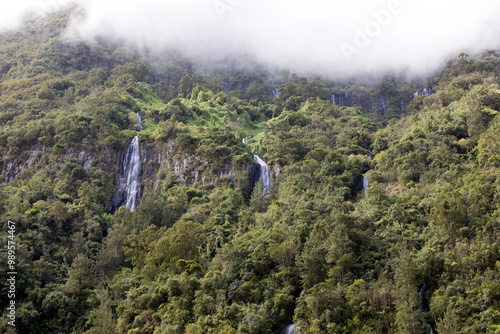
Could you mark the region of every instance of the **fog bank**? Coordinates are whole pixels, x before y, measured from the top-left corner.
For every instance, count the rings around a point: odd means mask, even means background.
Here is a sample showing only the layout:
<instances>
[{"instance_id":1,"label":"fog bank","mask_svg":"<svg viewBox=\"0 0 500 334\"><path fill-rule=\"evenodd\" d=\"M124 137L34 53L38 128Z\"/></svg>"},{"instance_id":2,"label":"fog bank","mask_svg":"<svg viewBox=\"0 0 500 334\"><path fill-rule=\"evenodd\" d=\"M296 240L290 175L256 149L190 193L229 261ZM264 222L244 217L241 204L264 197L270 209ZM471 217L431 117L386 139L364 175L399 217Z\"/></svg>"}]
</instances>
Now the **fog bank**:
<instances>
[{"instance_id":1,"label":"fog bank","mask_svg":"<svg viewBox=\"0 0 500 334\"><path fill-rule=\"evenodd\" d=\"M216 58L247 52L258 60L271 66L287 67L299 72L312 72L324 74L350 74L369 71L374 72L406 69L410 72L416 74L433 70L447 58L462 51L472 52L500 47L500 22L496 17L500 12L500 3L496 0L478 0L474 2L459 0L432 1L428 0L381 0L327 1L313 0L306 2L302 0L174 0L167 1L145 0L140 2L128 0L82 0L78 3L85 8L87 14L85 20L74 20L71 29L71 34L90 39L98 35L124 38L137 46L157 50L165 48L177 48L188 55L199 59ZM27 7L41 12L53 10L70 2L63 0L30 1L25 0L4 6L0 19L0 28L14 27ZM45 8L39 8L43 1Z\"/></svg>"}]
</instances>

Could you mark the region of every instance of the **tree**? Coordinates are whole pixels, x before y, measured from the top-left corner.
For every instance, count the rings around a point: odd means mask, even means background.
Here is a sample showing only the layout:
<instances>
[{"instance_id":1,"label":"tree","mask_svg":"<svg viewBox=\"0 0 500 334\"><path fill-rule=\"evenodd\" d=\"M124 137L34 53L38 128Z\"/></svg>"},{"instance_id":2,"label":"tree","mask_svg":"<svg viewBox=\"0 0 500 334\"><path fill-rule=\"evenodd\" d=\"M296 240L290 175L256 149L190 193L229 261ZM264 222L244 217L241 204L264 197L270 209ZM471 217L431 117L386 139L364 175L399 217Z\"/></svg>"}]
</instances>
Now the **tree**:
<instances>
[{"instance_id":1,"label":"tree","mask_svg":"<svg viewBox=\"0 0 500 334\"><path fill-rule=\"evenodd\" d=\"M68 215L67 214L67 209L62 202L58 201L56 201L49 210L49 213L53 218L56 222L60 222L61 223L65 221L66 221Z\"/></svg>"},{"instance_id":2,"label":"tree","mask_svg":"<svg viewBox=\"0 0 500 334\"><path fill-rule=\"evenodd\" d=\"M439 334L456 334L460 333L459 320L456 311L452 307L450 303L447 307L447 310L443 317L436 322L436 329Z\"/></svg>"},{"instance_id":3,"label":"tree","mask_svg":"<svg viewBox=\"0 0 500 334\"><path fill-rule=\"evenodd\" d=\"M325 259L328 264L333 264L333 268L329 269L329 276L342 281L348 272L353 262L353 255L351 249L352 241L349 239L347 227L344 223L339 223L334 226L334 228L326 242L327 246L326 247L327 251Z\"/></svg>"},{"instance_id":4,"label":"tree","mask_svg":"<svg viewBox=\"0 0 500 334\"><path fill-rule=\"evenodd\" d=\"M256 100L261 101L264 99L265 95L265 88L261 85L255 82L253 82L248 88L246 92L246 94L250 99L251 100L255 99Z\"/></svg>"},{"instance_id":5,"label":"tree","mask_svg":"<svg viewBox=\"0 0 500 334\"><path fill-rule=\"evenodd\" d=\"M396 266L394 280L395 278L396 294L396 310L397 310L395 323L398 329L398 333L405 334L417 334L422 332L422 324L423 318L420 310L417 309L420 300L417 287L415 285L416 273L412 255L405 245L400 246L399 255Z\"/></svg>"},{"instance_id":6,"label":"tree","mask_svg":"<svg viewBox=\"0 0 500 334\"><path fill-rule=\"evenodd\" d=\"M36 93L37 98L44 100L53 100L55 97L54 91L48 87L44 86L38 90L37 95Z\"/></svg>"},{"instance_id":7,"label":"tree","mask_svg":"<svg viewBox=\"0 0 500 334\"><path fill-rule=\"evenodd\" d=\"M257 183L254 188L251 195L250 202L249 206L253 212L265 212L267 205L267 199L264 190L262 178L257 182Z\"/></svg>"},{"instance_id":8,"label":"tree","mask_svg":"<svg viewBox=\"0 0 500 334\"><path fill-rule=\"evenodd\" d=\"M92 327L87 334L113 334L117 333L116 327L116 322L114 318L112 309L111 305L111 301L107 295L106 297L102 298L101 303L99 307L95 312L95 316Z\"/></svg>"},{"instance_id":9,"label":"tree","mask_svg":"<svg viewBox=\"0 0 500 334\"><path fill-rule=\"evenodd\" d=\"M67 281L65 285L65 290L70 294L76 296L77 300L83 300L88 293L89 289L93 287L95 283L96 278L93 266L93 261L88 258L83 254L79 254L73 261L70 268L68 272L68 277Z\"/></svg>"},{"instance_id":10,"label":"tree","mask_svg":"<svg viewBox=\"0 0 500 334\"><path fill-rule=\"evenodd\" d=\"M186 74L181 80L179 86L179 91L184 97L188 97L191 93L193 89L197 85L202 85L206 82L203 76L190 70L188 70Z\"/></svg>"},{"instance_id":11,"label":"tree","mask_svg":"<svg viewBox=\"0 0 500 334\"><path fill-rule=\"evenodd\" d=\"M99 274L103 274L110 277L114 274L116 270L125 264L124 244L128 233L128 228L122 224L116 224L108 230L108 235L104 240L98 255L96 266L100 271Z\"/></svg>"},{"instance_id":12,"label":"tree","mask_svg":"<svg viewBox=\"0 0 500 334\"><path fill-rule=\"evenodd\" d=\"M162 264L175 268L176 264L179 260L193 260L201 249L204 241L204 237L201 233L203 229L202 225L191 221L185 221L181 220L168 229L163 236L159 238L150 251L146 254L142 254L143 258L145 255L145 265L142 271L150 275L154 275ZM186 267L181 264L177 267L182 268Z\"/></svg>"},{"instance_id":13,"label":"tree","mask_svg":"<svg viewBox=\"0 0 500 334\"><path fill-rule=\"evenodd\" d=\"M141 270L145 263L145 256L153 250L155 246L156 241L160 238L161 234L166 230L163 228L159 230L155 225L149 225L146 229L142 231L138 234L134 234L127 236L124 242L123 250L127 260L135 267Z\"/></svg>"},{"instance_id":14,"label":"tree","mask_svg":"<svg viewBox=\"0 0 500 334\"><path fill-rule=\"evenodd\" d=\"M268 249L270 256L270 258L277 262L284 268L290 267L295 261L295 257L298 252L299 247L296 241L287 239L281 243L274 243L269 245Z\"/></svg>"}]
</instances>

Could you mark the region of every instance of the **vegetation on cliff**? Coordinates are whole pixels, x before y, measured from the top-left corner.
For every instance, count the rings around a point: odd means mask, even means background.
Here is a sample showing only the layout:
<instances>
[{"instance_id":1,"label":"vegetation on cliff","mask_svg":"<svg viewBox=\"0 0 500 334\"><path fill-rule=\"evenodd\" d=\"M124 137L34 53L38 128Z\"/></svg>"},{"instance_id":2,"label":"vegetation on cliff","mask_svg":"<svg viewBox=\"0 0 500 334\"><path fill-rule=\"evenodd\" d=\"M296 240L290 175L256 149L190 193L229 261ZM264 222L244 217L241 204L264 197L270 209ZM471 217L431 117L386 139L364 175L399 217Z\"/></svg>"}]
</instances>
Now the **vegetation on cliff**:
<instances>
[{"instance_id":1,"label":"vegetation on cliff","mask_svg":"<svg viewBox=\"0 0 500 334\"><path fill-rule=\"evenodd\" d=\"M16 221L17 266L16 329L18 333L274 333L293 320L303 333L423 333L429 324L436 333L491 333L500 332L500 146L500 60L493 51L476 60L462 54L429 80L436 94L416 97L404 111L395 107L419 84L389 77L369 89L392 96L388 113L364 113L360 108L332 105L331 95L340 89L337 83L283 74L274 88L264 69L210 74L195 69L189 61L173 53L160 62L108 41L68 42L62 36L69 12L61 12L50 17L26 22L21 30L0 35L0 166L1 172L0 210L1 222ZM192 169L206 178L182 180L172 166L144 168L142 200L134 212L122 206L114 216L108 213L123 150L137 134L144 152L158 154L165 147L173 157L195 157L200 165ZM263 157L273 170L273 185L269 198L263 194L261 181L255 185L247 166L253 165L252 153ZM0 333L13 333L4 314L0 319ZM363 176L371 169L367 191L362 193ZM5 259L7 238L3 232L0 251ZM144 131L140 132L136 111L141 113ZM1 283L0 295L5 296L9 285ZM8 300L2 297L0 307L5 312ZM6 269L0 271L0 280L6 282ZM226 83L232 83L232 89L223 89Z\"/></svg>"}]
</instances>

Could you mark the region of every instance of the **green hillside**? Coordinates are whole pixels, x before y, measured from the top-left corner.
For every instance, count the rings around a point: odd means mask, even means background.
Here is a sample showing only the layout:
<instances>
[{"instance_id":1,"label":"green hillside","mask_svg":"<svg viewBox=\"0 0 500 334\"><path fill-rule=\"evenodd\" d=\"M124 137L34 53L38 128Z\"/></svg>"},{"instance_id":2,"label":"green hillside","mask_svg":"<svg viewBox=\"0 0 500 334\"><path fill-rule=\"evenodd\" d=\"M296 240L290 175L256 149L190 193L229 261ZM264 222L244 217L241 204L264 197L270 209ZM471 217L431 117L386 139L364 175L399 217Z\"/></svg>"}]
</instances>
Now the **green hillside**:
<instances>
[{"instance_id":1,"label":"green hillside","mask_svg":"<svg viewBox=\"0 0 500 334\"><path fill-rule=\"evenodd\" d=\"M269 82L270 71L263 67L209 73L173 51L150 58L113 40L67 41L63 33L72 10L26 21L20 30L0 34L0 194L1 238L0 333L197 333L279 333L290 322L300 327L300 333L425 333L430 325L434 333L500 333L500 59L492 50L475 59L462 53L424 83L390 75L376 83L303 77L280 72L276 83ZM139 138L142 171L140 204L133 212L123 206L112 216L109 207L122 173L123 154L135 136ZM364 112L362 106L345 107L331 103L332 94L361 91L374 99L387 97L388 105L382 111ZM16 297L16 327L9 325L8 244L15 241ZM272 182L268 197L262 179L254 185L258 165L253 158L254 153L268 163ZM427 85L436 93L406 98ZM15 237L8 238L8 221L15 222ZM364 175L369 187L363 189Z\"/></svg>"}]
</instances>

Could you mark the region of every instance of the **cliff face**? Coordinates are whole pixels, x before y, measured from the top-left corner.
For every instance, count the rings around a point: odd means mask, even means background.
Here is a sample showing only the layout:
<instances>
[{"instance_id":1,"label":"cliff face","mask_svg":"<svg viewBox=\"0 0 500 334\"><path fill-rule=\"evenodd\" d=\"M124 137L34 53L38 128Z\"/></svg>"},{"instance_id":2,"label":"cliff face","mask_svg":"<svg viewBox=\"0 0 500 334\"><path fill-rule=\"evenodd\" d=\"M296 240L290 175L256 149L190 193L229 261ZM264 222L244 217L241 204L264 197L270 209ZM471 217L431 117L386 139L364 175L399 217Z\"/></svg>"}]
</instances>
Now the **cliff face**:
<instances>
[{"instance_id":1,"label":"cliff face","mask_svg":"<svg viewBox=\"0 0 500 334\"><path fill-rule=\"evenodd\" d=\"M174 140L164 144L145 142L140 143L142 158L142 179L141 190L147 185L155 187L170 174L175 176L184 184L191 187L194 183L213 184L218 179L228 178L237 187L239 182L243 182L247 194L250 195L256 183L255 179L259 172L259 165L253 162L242 165L227 164L215 170L209 162L205 161L194 155L178 152L175 147ZM118 152L106 149L98 151L94 151L89 149L75 148L69 150L62 155L58 155L42 146L33 146L31 149L10 160L5 159L0 175L6 185L15 179L29 177L41 169L54 168L53 164L47 161L53 161L57 164L73 163L79 165L87 172L92 168L97 168L114 176L115 188L124 174L123 161L126 149ZM274 171L273 175L276 179L279 172ZM276 170L275 165L272 170Z\"/></svg>"},{"instance_id":2,"label":"cliff face","mask_svg":"<svg viewBox=\"0 0 500 334\"><path fill-rule=\"evenodd\" d=\"M414 98L413 95L408 95L401 98L391 98L383 94L373 95L359 91L354 91L341 94L332 94L332 103L342 106L350 107L357 106L361 108L364 113L378 113L385 116L390 107L395 107L399 112L403 112L408 106Z\"/></svg>"},{"instance_id":3,"label":"cliff face","mask_svg":"<svg viewBox=\"0 0 500 334\"><path fill-rule=\"evenodd\" d=\"M72 148L62 154L58 154L42 145L33 145L29 150L23 152L14 158L3 157L3 167L0 173L0 177L2 178L4 183L10 183L15 179L28 177L35 173L42 168L50 168L54 164L63 164L71 161L80 165L87 172L94 166L106 172L111 173L117 172L114 167L116 159L116 155L112 151L107 149L97 152L88 149L76 148Z\"/></svg>"},{"instance_id":4,"label":"cliff face","mask_svg":"<svg viewBox=\"0 0 500 334\"><path fill-rule=\"evenodd\" d=\"M388 98L381 94L376 96L363 92L357 91L353 91L351 92L347 92L343 94L332 94L332 103L340 106L344 106L348 107L357 106L361 108L363 112L368 113L372 113L377 112L385 115L387 111L388 105Z\"/></svg>"},{"instance_id":5,"label":"cliff face","mask_svg":"<svg viewBox=\"0 0 500 334\"><path fill-rule=\"evenodd\" d=\"M247 172L253 175L256 165L251 163L242 167L229 164L217 170L213 170L208 162L201 159L197 156L179 152L175 148L175 142L170 140L167 144L145 143L141 144L143 169L143 180L148 183L155 185L170 173L174 174L181 182L189 186L193 185L196 181L202 184L211 184L218 178L228 177L234 182L239 173L243 172Z\"/></svg>"},{"instance_id":6,"label":"cliff face","mask_svg":"<svg viewBox=\"0 0 500 334\"><path fill-rule=\"evenodd\" d=\"M339 94L333 94L331 98L332 102L336 105L350 107L357 106L361 108L364 113L378 113L385 116L390 108L394 108L399 112L404 112L415 97L420 95L424 96L428 96L434 93L431 88L425 88L410 94L400 94L397 96L390 96L383 94L375 94L359 90L355 90Z\"/></svg>"},{"instance_id":7,"label":"cliff face","mask_svg":"<svg viewBox=\"0 0 500 334\"><path fill-rule=\"evenodd\" d=\"M16 178L21 177L30 167L35 166L39 164L45 151L45 146L33 146L30 150L10 160L6 157L4 157L3 162L3 166L2 170L0 174L2 178L4 183L12 182Z\"/></svg>"}]
</instances>

